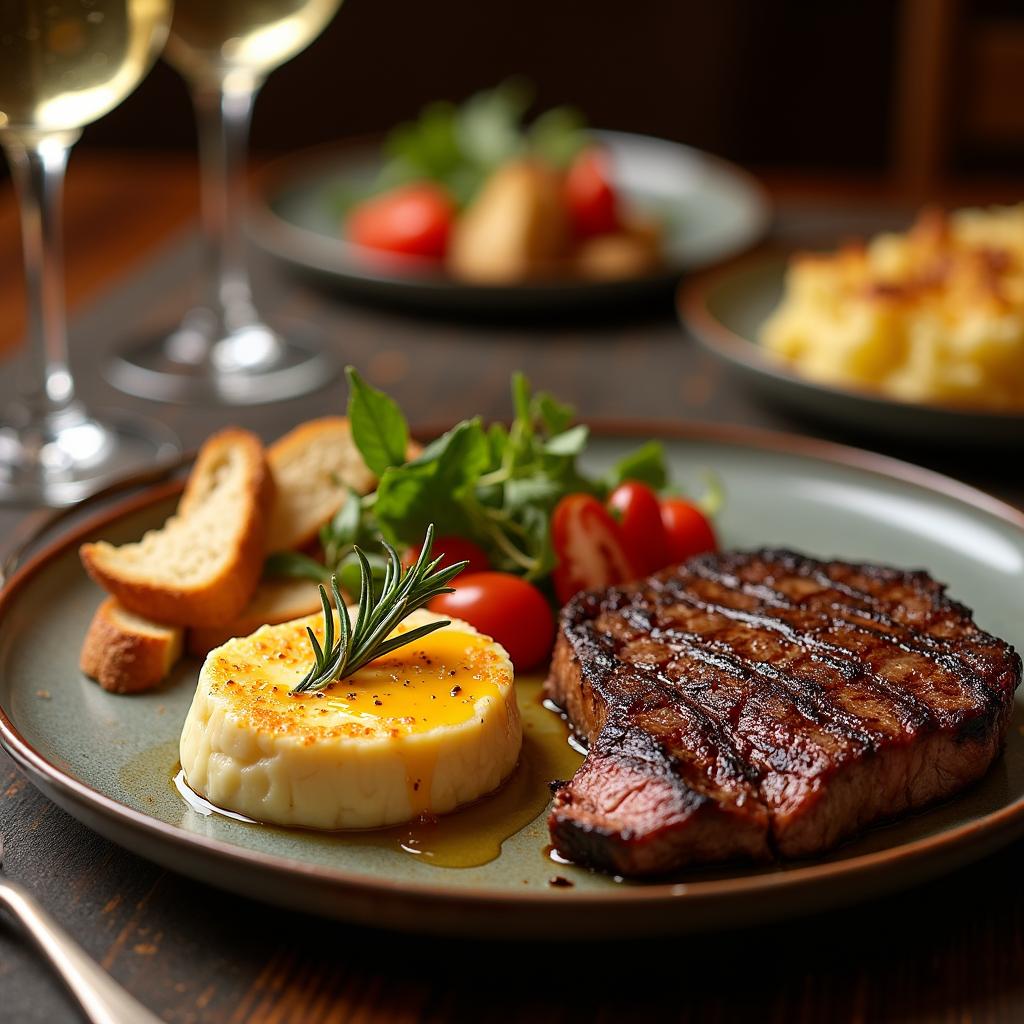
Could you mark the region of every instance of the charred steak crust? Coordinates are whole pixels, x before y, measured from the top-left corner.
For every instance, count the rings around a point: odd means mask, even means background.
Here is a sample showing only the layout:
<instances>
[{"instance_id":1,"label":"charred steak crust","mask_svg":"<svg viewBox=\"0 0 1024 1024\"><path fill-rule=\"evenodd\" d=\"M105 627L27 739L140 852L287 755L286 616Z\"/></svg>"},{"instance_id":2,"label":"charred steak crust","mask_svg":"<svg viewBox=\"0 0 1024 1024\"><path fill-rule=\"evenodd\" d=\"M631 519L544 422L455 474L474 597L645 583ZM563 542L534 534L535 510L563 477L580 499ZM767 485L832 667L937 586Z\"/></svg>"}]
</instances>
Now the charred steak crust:
<instances>
[{"instance_id":1,"label":"charred steak crust","mask_svg":"<svg viewBox=\"0 0 1024 1024\"><path fill-rule=\"evenodd\" d=\"M923 572L813 559L783 549L703 555L636 584L580 594L564 608L546 690L589 744L589 755L571 782L558 790L548 822L554 847L572 860L623 875L655 874L710 861L806 856L825 850L870 824L950 795L982 776L1002 749L1022 662L1011 646L976 627L967 608L946 596L944 586Z\"/></svg>"}]
</instances>

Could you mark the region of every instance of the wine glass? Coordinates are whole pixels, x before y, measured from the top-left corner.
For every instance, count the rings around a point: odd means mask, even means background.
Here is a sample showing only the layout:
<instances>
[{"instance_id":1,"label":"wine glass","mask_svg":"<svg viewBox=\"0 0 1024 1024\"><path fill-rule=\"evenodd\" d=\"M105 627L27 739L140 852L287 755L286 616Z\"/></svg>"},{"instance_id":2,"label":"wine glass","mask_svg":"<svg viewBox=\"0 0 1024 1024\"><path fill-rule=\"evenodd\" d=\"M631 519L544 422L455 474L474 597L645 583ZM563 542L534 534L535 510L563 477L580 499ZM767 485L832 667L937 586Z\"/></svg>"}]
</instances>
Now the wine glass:
<instances>
[{"instance_id":1,"label":"wine glass","mask_svg":"<svg viewBox=\"0 0 1024 1024\"><path fill-rule=\"evenodd\" d=\"M166 37L172 6L171 0L0 0L0 146L5 152L19 200L28 305L28 359L18 378L17 396L0 414L0 501L69 504L98 488L110 475L178 451L177 440L162 425L108 411L101 417L89 413L77 398L68 361L60 222L63 179L69 153L83 126L106 114L131 93L152 65Z\"/></svg>"},{"instance_id":2,"label":"wine glass","mask_svg":"<svg viewBox=\"0 0 1024 1024\"><path fill-rule=\"evenodd\" d=\"M121 352L108 369L108 378L117 388L134 395L166 401L247 404L292 397L321 387L337 372L337 363L295 323L280 333L263 322L254 304L245 261L243 227L246 144L254 99L267 74L305 48L320 34L340 6L341 0L177 0L165 57L186 79L193 99L199 130L202 222L207 262L207 292L203 304L191 310L174 332Z\"/></svg>"}]
</instances>

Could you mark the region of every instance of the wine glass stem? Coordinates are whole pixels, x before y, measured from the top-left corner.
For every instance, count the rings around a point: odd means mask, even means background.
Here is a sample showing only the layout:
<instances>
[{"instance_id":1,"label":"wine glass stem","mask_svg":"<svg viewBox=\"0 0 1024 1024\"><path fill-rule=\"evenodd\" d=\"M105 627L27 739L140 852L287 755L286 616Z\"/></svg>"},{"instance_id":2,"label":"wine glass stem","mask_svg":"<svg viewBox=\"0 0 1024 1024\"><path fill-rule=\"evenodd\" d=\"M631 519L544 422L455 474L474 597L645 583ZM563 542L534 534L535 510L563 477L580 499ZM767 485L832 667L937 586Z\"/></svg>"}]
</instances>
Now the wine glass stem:
<instances>
[{"instance_id":1,"label":"wine glass stem","mask_svg":"<svg viewBox=\"0 0 1024 1024\"><path fill-rule=\"evenodd\" d=\"M3 144L19 200L28 304L28 358L19 379L19 397L33 420L39 421L68 407L74 399L74 387L68 363L61 222L63 185L68 155L78 133L48 135L32 140L4 137Z\"/></svg>"},{"instance_id":2,"label":"wine glass stem","mask_svg":"<svg viewBox=\"0 0 1024 1024\"><path fill-rule=\"evenodd\" d=\"M247 78L240 82L230 80L198 84L193 89L199 136L202 218L210 292L207 303L229 330L256 319L247 272L243 231L246 183L246 151L253 104L260 82Z\"/></svg>"}]
</instances>

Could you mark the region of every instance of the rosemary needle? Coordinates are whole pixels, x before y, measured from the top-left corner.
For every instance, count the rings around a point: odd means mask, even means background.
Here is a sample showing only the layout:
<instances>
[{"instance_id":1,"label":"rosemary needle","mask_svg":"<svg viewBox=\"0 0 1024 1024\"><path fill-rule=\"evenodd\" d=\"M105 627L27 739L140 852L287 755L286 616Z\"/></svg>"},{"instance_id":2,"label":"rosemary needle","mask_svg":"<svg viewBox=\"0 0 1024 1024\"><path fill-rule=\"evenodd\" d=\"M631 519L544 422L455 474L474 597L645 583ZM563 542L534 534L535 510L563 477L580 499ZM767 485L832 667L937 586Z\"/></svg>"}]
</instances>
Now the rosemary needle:
<instances>
[{"instance_id":1,"label":"rosemary needle","mask_svg":"<svg viewBox=\"0 0 1024 1024\"><path fill-rule=\"evenodd\" d=\"M430 561L435 528L431 524L427 529L419 558L413 566L403 571L398 554L386 541L382 541L387 557L383 587L379 596L374 600L371 568L365 555L358 547L354 548L360 568L359 610L353 626L335 576L331 576L330 584L339 620L338 638L335 642L335 627L331 604L324 586L319 587L325 623L323 645L318 641L312 629L306 628L314 654L314 663L300 682L291 689L293 693L317 691L355 672L367 664L450 624L450 619L431 622L394 636L391 632L412 612L424 606L435 597L453 590L447 584L468 565L468 560L439 569L443 554Z\"/></svg>"}]
</instances>

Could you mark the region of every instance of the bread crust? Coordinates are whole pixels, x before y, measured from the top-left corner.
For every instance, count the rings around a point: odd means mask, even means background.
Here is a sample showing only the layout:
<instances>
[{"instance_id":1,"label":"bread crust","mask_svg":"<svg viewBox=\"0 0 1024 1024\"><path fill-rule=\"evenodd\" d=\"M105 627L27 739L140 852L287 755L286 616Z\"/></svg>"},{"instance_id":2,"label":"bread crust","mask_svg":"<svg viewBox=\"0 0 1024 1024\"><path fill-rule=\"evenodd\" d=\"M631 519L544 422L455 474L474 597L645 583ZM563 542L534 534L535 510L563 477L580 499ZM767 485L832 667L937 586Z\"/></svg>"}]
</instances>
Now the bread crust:
<instances>
[{"instance_id":1,"label":"bread crust","mask_svg":"<svg viewBox=\"0 0 1024 1024\"><path fill-rule=\"evenodd\" d=\"M108 597L98 607L86 634L80 656L80 669L110 692L124 694L143 692L156 687L168 674L182 654L183 631L179 627L163 626L153 623L148 631L137 628L125 618L116 598Z\"/></svg>"},{"instance_id":2,"label":"bread crust","mask_svg":"<svg viewBox=\"0 0 1024 1024\"><path fill-rule=\"evenodd\" d=\"M112 556L118 549L105 542L86 544L79 549L82 562L92 578L131 611L147 619L175 625L212 625L227 622L240 613L254 593L262 571L267 524L274 495L274 484L259 437L250 432L237 428L228 428L212 436L201 448L176 514L187 520L201 504L216 481L215 467L225 449L233 446L241 452L246 462L244 486L248 501L228 556L216 577L194 585L172 585L162 581L148 581L124 574Z\"/></svg>"},{"instance_id":3,"label":"bread crust","mask_svg":"<svg viewBox=\"0 0 1024 1024\"><path fill-rule=\"evenodd\" d=\"M334 416L315 419L300 424L273 443L267 450L267 460L278 487L277 496L268 521L267 551L300 550L315 541L321 526L330 520L346 500L350 488L361 494L371 491L376 483L376 477L365 465L353 442L347 417ZM334 458L338 460L337 479L325 486L321 477L308 480L303 478L299 484L289 479L289 470L303 465L306 455L325 439L330 439ZM309 496L309 492L303 493L305 488L323 488L325 493L321 499L310 502L312 508L304 507L301 499Z\"/></svg>"},{"instance_id":4,"label":"bread crust","mask_svg":"<svg viewBox=\"0 0 1024 1024\"><path fill-rule=\"evenodd\" d=\"M268 552L305 549L316 541L321 527L331 520L346 500L350 489L361 495L372 491L378 482L376 476L365 464L353 440L348 419L340 416L330 416L303 422L275 442L267 449L267 459L277 486L277 495L269 518L266 548ZM308 465L308 456L326 438L331 446L333 480L325 485L323 480L324 464L315 460ZM411 440L406 449L407 459L416 458L423 448ZM316 490L322 490L322 496L316 497Z\"/></svg>"}]
</instances>

